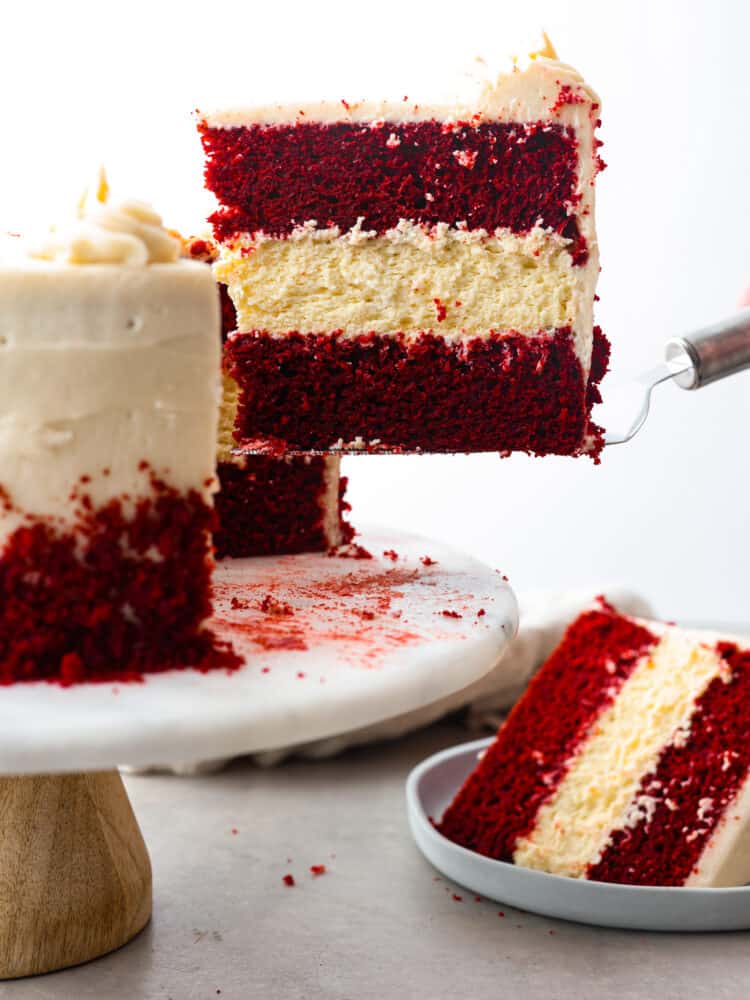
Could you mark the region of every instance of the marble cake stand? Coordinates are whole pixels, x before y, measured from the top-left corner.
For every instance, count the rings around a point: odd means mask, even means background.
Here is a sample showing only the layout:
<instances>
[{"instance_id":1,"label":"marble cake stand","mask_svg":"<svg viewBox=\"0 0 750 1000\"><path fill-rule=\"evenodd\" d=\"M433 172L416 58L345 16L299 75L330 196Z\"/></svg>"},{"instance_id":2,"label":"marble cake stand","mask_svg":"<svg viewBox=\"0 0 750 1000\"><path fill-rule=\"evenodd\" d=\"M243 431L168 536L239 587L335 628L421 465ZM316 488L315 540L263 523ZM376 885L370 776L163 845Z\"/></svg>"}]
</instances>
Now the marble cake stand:
<instances>
[{"instance_id":1,"label":"marble cake stand","mask_svg":"<svg viewBox=\"0 0 750 1000\"><path fill-rule=\"evenodd\" d=\"M481 563L431 540L373 530L357 539L373 558L348 558L307 555L232 561L218 566L213 627L246 661L234 672L173 671L147 677L143 683L99 683L64 688L46 683L0 688L0 880L0 978L10 978L46 972L87 961L124 944L144 927L151 915L151 872L148 852L115 765L169 764L254 752L319 739L372 724L428 705L473 683L494 668L517 630L517 604L505 578Z\"/></svg>"}]
</instances>

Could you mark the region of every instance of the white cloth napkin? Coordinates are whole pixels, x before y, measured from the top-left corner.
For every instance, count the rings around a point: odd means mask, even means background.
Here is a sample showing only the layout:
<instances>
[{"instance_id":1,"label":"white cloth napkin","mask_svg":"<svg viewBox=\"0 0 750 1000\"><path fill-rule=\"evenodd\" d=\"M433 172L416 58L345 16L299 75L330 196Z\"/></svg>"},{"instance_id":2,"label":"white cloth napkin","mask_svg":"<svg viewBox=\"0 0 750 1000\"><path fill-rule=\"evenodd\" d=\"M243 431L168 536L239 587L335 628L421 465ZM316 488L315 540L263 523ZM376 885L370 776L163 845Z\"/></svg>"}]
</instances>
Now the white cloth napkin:
<instances>
[{"instance_id":1,"label":"white cloth napkin","mask_svg":"<svg viewBox=\"0 0 750 1000\"><path fill-rule=\"evenodd\" d=\"M313 758L325 758L339 753L350 747L378 741L396 739L460 709L467 709L465 717L467 728L474 733L495 730L508 710L521 694L529 680L560 640L567 625L601 593L621 612L640 617L649 617L650 607L640 596L629 590L614 586L567 591L530 591L519 596L520 616L519 633L495 668L474 684L437 702L376 724L325 739L254 754L253 758L260 766L274 766L293 754ZM215 771L226 765L227 758L167 767L139 770L163 770L186 775Z\"/></svg>"}]
</instances>

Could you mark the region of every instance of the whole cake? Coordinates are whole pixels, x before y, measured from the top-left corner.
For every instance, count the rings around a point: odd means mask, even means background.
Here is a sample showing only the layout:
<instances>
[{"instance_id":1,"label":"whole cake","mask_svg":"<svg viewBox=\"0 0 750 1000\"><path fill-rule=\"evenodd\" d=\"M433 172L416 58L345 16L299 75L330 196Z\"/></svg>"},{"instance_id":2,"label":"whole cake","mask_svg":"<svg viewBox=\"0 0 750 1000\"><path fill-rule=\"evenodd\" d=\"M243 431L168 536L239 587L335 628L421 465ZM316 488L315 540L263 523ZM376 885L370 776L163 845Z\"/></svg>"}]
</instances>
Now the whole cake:
<instances>
[{"instance_id":1,"label":"whole cake","mask_svg":"<svg viewBox=\"0 0 750 1000\"><path fill-rule=\"evenodd\" d=\"M0 601L0 683L45 678L65 683L133 676L174 667L229 667L238 662L204 624L211 614L211 557L221 350L218 293L207 267L179 259L180 243L164 230L159 216L140 201L109 205L103 181L95 200L67 230L55 231L37 248L13 247L0 267Z\"/></svg>"},{"instance_id":2,"label":"whole cake","mask_svg":"<svg viewBox=\"0 0 750 1000\"><path fill-rule=\"evenodd\" d=\"M403 101L290 105L201 114L199 127L206 155L205 181L220 203L211 221L222 252L215 272L228 288L237 313L237 331L227 339L227 369L240 388L236 435L252 450L315 452L344 450L452 452L491 451L598 455L602 441L589 416L609 356L606 341L593 324L593 302L599 264L594 219L594 179L601 166L597 153L598 98L573 69L559 62L549 43L544 50L480 87L470 101L445 107Z\"/></svg>"},{"instance_id":3,"label":"whole cake","mask_svg":"<svg viewBox=\"0 0 750 1000\"><path fill-rule=\"evenodd\" d=\"M489 857L564 876L638 885L732 886L750 881L750 742L747 737L750 714L750 646L625 617L603 602L577 618L515 708L437 826L448 839Z\"/></svg>"},{"instance_id":4,"label":"whole cake","mask_svg":"<svg viewBox=\"0 0 750 1000\"><path fill-rule=\"evenodd\" d=\"M217 467L219 491L215 499L218 521L214 536L216 558L261 556L335 549L352 541L354 531L343 517L349 506L344 499L347 481L340 473L340 458L336 456L282 456L238 454L235 430L239 390L231 375L225 371L219 429ZM216 244L209 238L201 237L184 240L184 256L209 263L216 261ZM218 284L222 310L222 338L224 345L236 326L235 311L224 284Z\"/></svg>"}]
</instances>

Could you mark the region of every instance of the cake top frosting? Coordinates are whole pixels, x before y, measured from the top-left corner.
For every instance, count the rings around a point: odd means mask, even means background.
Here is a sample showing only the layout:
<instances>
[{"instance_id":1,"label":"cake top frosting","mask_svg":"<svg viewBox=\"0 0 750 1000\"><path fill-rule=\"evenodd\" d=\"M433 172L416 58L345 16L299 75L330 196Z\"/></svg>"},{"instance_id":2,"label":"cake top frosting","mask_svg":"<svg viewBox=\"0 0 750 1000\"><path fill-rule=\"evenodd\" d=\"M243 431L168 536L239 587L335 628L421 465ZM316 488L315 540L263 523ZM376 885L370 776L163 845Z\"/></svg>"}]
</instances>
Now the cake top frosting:
<instances>
[{"instance_id":1,"label":"cake top frosting","mask_svg":"<svg viewBox=\"0 0 750 1000\"><path fill-rule=\"evenodd\" d=\"M558 121L575 126L594 111L598 114L601 103L597 94L585 81L577 70L561 61L548 36L543 33L540 46L522 56L513 56L501 66L478 57L467 77L465 92L457 95L452 103L416 102L405 96L401 101L344 100L215 109L198 113L200 120L209 128L230 128L251 125L270 125L289 122L324 122L350 121L378 127L387 122L431 120L478 122L482 120L532 121Z\"/></svg>"},{"instance_id":2,"label":"cake top frosting","mask_svg":"<svg viewBox=\"0 0 750 1000\"><path fill-rule=\"evenodd\" d=\"M181 257L181 242L165 228L161 216L147 203L132 199L114 203L109 201L109 185L104 171L100 170L94 192L87 189L80 200L76 219L61 227L52 227L42 241L28 248L28 255L36 259L73 265L108 264L129 267L142 267L156 263L173 263Z\"/></svg>"}]
</instances>

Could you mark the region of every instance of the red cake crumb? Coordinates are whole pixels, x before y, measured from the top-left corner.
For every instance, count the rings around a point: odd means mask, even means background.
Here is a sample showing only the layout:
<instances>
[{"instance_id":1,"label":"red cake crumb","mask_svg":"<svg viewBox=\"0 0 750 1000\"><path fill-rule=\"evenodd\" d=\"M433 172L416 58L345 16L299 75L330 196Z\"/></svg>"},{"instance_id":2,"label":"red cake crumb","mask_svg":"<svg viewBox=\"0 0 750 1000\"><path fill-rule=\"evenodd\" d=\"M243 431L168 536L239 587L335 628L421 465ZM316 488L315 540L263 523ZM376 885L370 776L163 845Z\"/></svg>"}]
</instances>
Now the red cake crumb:
<instances>
[{"instance_id":1,"label":"red cake crumb","mask_svg":"<svg viewBox=\"0 0 750 1000\"><path fill-rule=\"evenodd\" d=\"M433 300L436 307L437 317L437 321L440 322L444 321L447 315L447 309L445 305L444 305L438 297Z\"/></svg>"},{"instance_id":2,"label":"red cake crumb","mask_svg":"<svg viewBox=\"0 0 750 1000\"><path fill-rule=\"evenodd\" d=\"M531 338L508 332L455 344L429 332L409 341L401 333L393 336L291 333L280 337L261 331L236 333L227 342L226 362L241 391L235 435L242 446L270 434L290 450L325 451L337 440L380 442L370 450L449 452L487 451L577 455L586 443L595 460L603 444L600 430L589 421L591 407L598 397L597 380L606 368L608 348L600 330L595 331L594 366L587 386L575 352L571 330L565 327L552 335L542 332Z\"/></svg>"},{"instance_id":3,"label":"red cake crumb","mask_svg":"<svg viewBox=\"0 0 750 1000\"><path fill-rule=\"evenodd\" d=\"M372 555L367 549L360 545L355 543L349 543L344 545L328 550L327 556L332 557L345 559L366 560L374 559Z\"/></svg>"},{"instance_id":4,"label":"red cake crumb","mask_svg":"<svg viewBox=\"0 0 750 1000\"><path fill-rule=\"evenodd\" d=\"M392 549L383 551L383 556L391 560L391 561L396 562L399 558L398 554L395 550Z\"/></svg>"},{"instance_id":5,"label":"red cake crumb","mask_svg":"<svg viewBox=\"0 0 750 1000\"><path fill-rule=\"evenodd\" d=\"M693 871L718 822L750 773L750 742L745 738L748 726L747 707L750 702L750 652L729 644L722 644L718 650L732 670L729 683L717 676L697 700L689 727L689 738L682 744L672 743L664 749L654 770L642 779L639 793L659 794L649 823L643 820L634 827L617 830L596 864L588 868L587 877L594 880L641 885L682 885ZM713 804L696 827L701 799L710 799ZM734 747L732 753L727 755L726 746ZM685 836L684 830L693 830L693 835Z\"/></svg>"},{"instance_id":6,"label":"red cake crumb","mask_svg":"<svg viewBox=\"0 0 750 1000\"><path fill-rule=\"evenodd\" d=\"M289 887L293 887L296 883L294 878L292 874L287 874L283 876L282 880L285 886Z\"/></svg>"},{"instance_id":7,"label":"red cake crumb","mask_svg":"<svg viewBox=\"0 0 750 1000\"><path fill-rule=\"evenodd\" d=\"M275 458L263 456L247 456L239 466L233 462L221 462L218 466L220 490L214 501L220 526L213 537L217 558L296 553L306 551L325 551L330 544L324 529L324 514L319 500L324 487L325 459L319 456L281 461ZM342 519L348 506L344 500L346 479L340 481L340 529L345 543L353 537L353 528Z\"/></svg>"},{"instance_id":8,"label":"red cake crumb","mask_svg":"<svg viewBox=\"0 0 750 1000\"><path fill-rule=\"evenodd\" d=\"M87 681L140 680L143 674L188 666L201 670L238 668L242 661L202 623L211 615L210 565L207 538L215 523L213 511L195 490L183 496L150 473L144 462L140 468L149 478L150 494L134 501L132 513L125 514L123 499L114 499L96 510L82 485L73 491L73 523L69 528L49 519L26 517L0 548L0 684L43 679L66 685Z\"/></svg>"},{"instance_id":9,"label":"red cake crumb","mask_svg":"<svg viewBox=\"0 0 750 1000\"><path fill-rule=\"evenodd\" d=\"M318 877L326 873L327 869L325 864L315 864L310 866L310 871L314 877Z\"/></svg>"},{"instance_id":10,"label":"red cake crumb","mask_svg":"<svg viewBox=\"0 0 750 1000\"><path fill-rule=\"evenodd\" d=\"M486 612L484 608L480 608L477 613L477 618L479 618L485 616Z\"/></svg>"},{"instance_id":11,"label":"red cake crumb","mask_svg":"<svg viewBox=\"0 0 750 1000\"><path fill-rule=\"evenodd\" d=\"M211 218L217 239L228 240L242 233L262 230L270 235L288 234L296 225L313 218L320 227L337 226L345 232L364 216L364 229L384 232L404 218L427 224L466 222L469 229L508 227L515 232L526 232L539 223L572 238L585 251L569 206L577 201L577 139L572 129L547 122L525 124L475 121L450 126L433 121L389 122L380 130L349 122L328 124L298 121L293 124L214 128L203 122L199 126L206 158L205 181L222 206ZM470 170L459 159L473 162Z\"/></svg>"},{"instance_id":12,"label":"red cake crumb","mask_svg":"<svg viewBox=\"0 0 750 1000\"><path fill-rule=\"evenodd\" d=\"M445 813L438 826L441 833L458 844L498 860L511 861L517 840L531 831L540 808L558 785L576 748L585 737L593 720L611 703L644 654L659 641L651 632L604 607L585 613L568 629L562 642L530 684L527 695L514 707L493 743Z\"/></svg>"},{"instance_id":13,"label":"red cake crumb","mask_svg":"<svg viewBox=\"0 0 750 1000\"><path fill-rule=\"evenodd\" d=\"M273 595L269 593L264 596L259 606L261 611L268 615L277 617L284 616L290 616L294 615L294 609L287 603L276 600Z\"/></svg>"},{"instance_id":14,"label":"red cake crumb","mask_svg":"<svg viewBox=\"0 0 750 1000\"><path fill-rule=\"evenodd\" d=\"M452 893L452 899L457 902L462 902L463 898L462 896L454 893L453 895Z\"/></svg>"},{"instance_id":15,"label":"red cake crumb","mask_svg":"<svg viewBox=\"0 0 750 1000\"><path fill-rule=\"evenodd\" d=\"M442 610L441 615L447 618L457 619L461 619L462 615L456 611L450 610Z\"/></svg>"},{"instance_id":16,"label":"red cake crumb","mask_svg":"<svg viewBox=\"0 0 750 1000\"><path fill-rule=\"evenodd\" d=\"M420 562L426 567L437 565L437 561L433 559L429 556L421 556Z\"/></svg>"}]
</instances>

